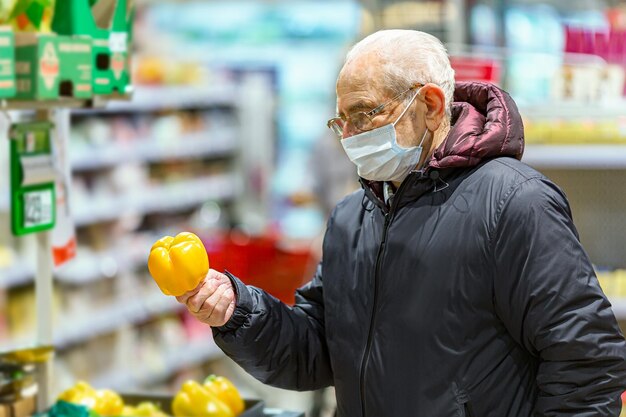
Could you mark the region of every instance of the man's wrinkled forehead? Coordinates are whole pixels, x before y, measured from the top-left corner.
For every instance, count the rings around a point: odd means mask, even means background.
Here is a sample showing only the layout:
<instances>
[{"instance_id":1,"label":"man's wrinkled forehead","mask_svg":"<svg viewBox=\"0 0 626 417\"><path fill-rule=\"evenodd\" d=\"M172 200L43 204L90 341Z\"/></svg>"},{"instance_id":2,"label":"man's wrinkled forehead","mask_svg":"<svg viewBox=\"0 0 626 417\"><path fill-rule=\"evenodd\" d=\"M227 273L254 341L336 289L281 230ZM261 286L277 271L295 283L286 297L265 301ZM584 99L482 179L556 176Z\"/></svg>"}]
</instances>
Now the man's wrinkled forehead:
<instances>
[{"instance_id":1,"label":"man's wrinkled forehead","mask_svg":"<svg viewBox=\"0 0 626 417\"><path fill-rule=\"evenodd\" d=\"M383 86L381 85L380 66L374 65L371 60L363 59L357 59L346 64L342 69L338 78L337 85L337 104L340 112L350 112L353 110L363 110L359 107L369 107L382 98Z\"/></svg>"},{"instance_id":2,"label":"man's wrinkled forehead","mask_svg":"<svg viewBox=\"0 0 626 417\"><path fill-rule=\"evenodd\" d=\"M381 66L377 64L376 59L371 56L364 56L352 60L344 65L340 72L337 83L337 94L345 94L357 89L371 89L378 88L378 82L380 79L380 72Z\"/></svg>"}]
</instances>

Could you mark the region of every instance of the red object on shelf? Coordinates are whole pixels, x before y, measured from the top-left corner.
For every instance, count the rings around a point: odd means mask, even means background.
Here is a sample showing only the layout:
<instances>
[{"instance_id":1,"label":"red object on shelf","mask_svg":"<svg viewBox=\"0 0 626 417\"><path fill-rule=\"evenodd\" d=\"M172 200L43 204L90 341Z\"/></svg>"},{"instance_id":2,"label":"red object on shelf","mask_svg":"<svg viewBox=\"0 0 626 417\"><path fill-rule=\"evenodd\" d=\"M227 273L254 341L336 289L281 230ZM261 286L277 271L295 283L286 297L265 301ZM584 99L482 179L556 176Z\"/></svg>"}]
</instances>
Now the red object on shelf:
<instances>
[{"instance_id":1,"label":"red object on shelf","mask_svg":"<svg viewBox=\"0 0 626 417\"><path fill-rule=\"evenodd\" d=\"M450 61L451 65L455 72L455 79L458 81L478 81L499 84L501 76L501 64L495 59L483 57L457 56L451 56Z\"/></svg>"},{"instance_id":2,"label":"red object on shelf","mask_svg":"<svg viewBox=\"0 0 626 417\"><path fill-rule=\"evenodd\" d=\"M281 248L277 237L270 235L251 237L234 232L221 239L214 239L204 242L209 256L211 268L220 271L227 270L247 284L261 288L287 304L293 305L295 301L295 291L312 277L308 275L311 258L310 249L288 250Z\"/></svg>"}]
</instances>

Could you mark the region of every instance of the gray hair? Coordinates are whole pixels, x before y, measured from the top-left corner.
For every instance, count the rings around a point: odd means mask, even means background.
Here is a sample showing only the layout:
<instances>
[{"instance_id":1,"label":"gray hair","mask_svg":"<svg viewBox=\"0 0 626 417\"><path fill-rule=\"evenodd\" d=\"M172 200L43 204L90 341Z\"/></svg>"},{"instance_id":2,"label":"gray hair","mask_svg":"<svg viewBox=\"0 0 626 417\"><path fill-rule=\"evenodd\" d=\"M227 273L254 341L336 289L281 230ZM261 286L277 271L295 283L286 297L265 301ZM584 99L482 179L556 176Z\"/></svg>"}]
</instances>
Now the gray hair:
<instances>
[{"instance_id":1,"label":"gray hair","mask_svg":"<svg viewBox=\"0 0 626 417\"><path fill-rule=\"evenodd\" d=\"M345 65L359 56L372 53L379 57L383 67L383 82L391 90L392 94L398 94L416 83L426 84L431 83L438 85L443 90L445 95L446 113L449 117L453 98L455 81L454 76L454 71L451 66L446 49L439 39L429 34L413 30L381 30L366 37L351 48L346 57Z\"/></svg>"}]
</instances>

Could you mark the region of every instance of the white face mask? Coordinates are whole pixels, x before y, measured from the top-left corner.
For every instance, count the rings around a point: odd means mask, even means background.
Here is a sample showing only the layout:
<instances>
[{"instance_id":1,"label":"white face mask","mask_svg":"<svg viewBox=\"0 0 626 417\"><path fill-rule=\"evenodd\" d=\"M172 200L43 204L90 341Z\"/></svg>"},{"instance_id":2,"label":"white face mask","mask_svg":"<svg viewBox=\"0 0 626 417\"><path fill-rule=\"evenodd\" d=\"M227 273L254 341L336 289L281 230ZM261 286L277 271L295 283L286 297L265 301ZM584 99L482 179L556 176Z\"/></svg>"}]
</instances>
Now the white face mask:
<instances>
[{"instance_id":1,"label":"white face mask","mask_svg":"<svg viewBox=\"0 0 626 417\"><path fill-rule=\"evenodd\" d=\"M352 136L341 141L343 147L350 160L357 166L358 175L368 180L377 181L403 181L410 172L415 168L421 156L423 143L429 129L426 129L419 145L414 147L404 148L397 143L395 125L407 111L418 94L418 90L396 121L378 128Z\"/></svg>"}]
</instances>

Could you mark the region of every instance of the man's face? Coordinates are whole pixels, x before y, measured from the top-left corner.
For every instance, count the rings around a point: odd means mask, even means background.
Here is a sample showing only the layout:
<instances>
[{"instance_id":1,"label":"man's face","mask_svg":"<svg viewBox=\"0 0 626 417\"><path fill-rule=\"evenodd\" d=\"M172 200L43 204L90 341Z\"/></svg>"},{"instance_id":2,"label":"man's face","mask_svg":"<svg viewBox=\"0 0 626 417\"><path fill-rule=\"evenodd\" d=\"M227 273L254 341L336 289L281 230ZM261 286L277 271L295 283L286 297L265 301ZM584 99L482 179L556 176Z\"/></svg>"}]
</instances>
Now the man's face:
<instances>
[{"instance_id":1,"label":"man's face","mask_svg":"<svg viewBox=\"0 0 626 417\"><path fill-rule=\"evenodd\" d=\"M367 112L386 102L395 96L397 92L390 91L382 82L381 70L383 66L379 59L373 55L367 55L354 59L342 68L337 84L337 102L339 116L348 117L358 112ZM404 147L409 147L418 145L425 130L425 126L423 112L427 110L425 104L418 97L410 106L406 113L395 126L398 144ZM396 121L406 107L406 99L416 92L409 92L406 97L402 97L386 106L381 112L372 117L373 127L376 128ZM344 134L345 138L361 133L349 124L345 126Z\"/></svg>"}]
</instances>

